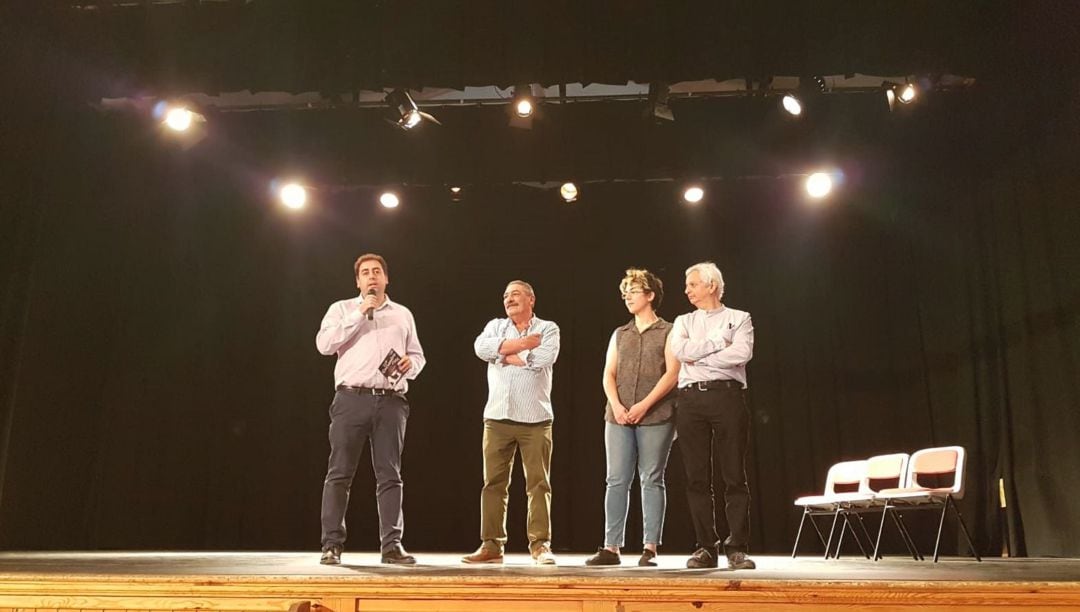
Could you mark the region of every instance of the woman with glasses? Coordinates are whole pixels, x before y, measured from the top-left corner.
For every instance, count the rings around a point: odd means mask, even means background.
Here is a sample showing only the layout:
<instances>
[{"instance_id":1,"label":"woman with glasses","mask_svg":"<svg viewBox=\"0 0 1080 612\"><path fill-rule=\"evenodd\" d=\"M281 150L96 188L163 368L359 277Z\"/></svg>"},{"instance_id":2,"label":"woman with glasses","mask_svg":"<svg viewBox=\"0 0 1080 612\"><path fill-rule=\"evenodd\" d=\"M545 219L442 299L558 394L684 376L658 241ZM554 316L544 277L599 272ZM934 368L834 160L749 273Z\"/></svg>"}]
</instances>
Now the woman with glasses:
<instances>
[{"instance_id":1,"label":"woman with glasses","mask_svg":"<svg viewBox=\"0 0 1080 612\"><path fill-rule=\"evenodd\" d=\"M621 564L620 550L624 544L630 490L636 471L640 479L643 522L643 551L637 565L653 567L661 539L666 508L665 471L674 436L674 390L680 365L667 343L672 324L658 316L656 311L663 299L663 283L652 273L643 269L628 269L619 286L623 302L634 319L615 329L609 343L603 377L603 386L608 401L605 410L605 439L607 472L605 502L605 545L585 562L588 566Z\"/></svg>"}]
</instances>

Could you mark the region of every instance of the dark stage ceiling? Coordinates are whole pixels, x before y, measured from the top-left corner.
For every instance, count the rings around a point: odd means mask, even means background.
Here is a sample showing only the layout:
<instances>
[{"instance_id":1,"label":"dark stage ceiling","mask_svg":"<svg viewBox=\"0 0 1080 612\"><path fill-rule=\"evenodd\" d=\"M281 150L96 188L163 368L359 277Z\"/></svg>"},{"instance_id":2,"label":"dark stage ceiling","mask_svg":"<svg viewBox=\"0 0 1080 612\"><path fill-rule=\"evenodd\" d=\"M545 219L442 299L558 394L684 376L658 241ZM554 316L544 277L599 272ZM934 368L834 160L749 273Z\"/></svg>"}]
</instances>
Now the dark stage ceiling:
<instances>
[{"instance_id":1,"label":"dark stage ceiling","mask_svg":"<svg viewBox=\"0 0 1080 612\"><path fill-rule=\"evenodd\" d=\"M826 0L807 2L780 0L690 2L584 1L513 2L504 0L400 2L388 1L154 0L113 2L67 1L8 6L7 45L18 62L47 68L61 63L69 68L67 86L90 98L252 91L319 92L330 97L391 87L462 89L466 86L584 83L669 82L828 74L925 75L956 74L983 80L1002 72L1013 74L1037 63L1017 50L1047 52L1040 66L1072 55L1057 43L1074 33L1075 3L1010 2L973 0L883 2Z\"/></svg>"}]
</instances>

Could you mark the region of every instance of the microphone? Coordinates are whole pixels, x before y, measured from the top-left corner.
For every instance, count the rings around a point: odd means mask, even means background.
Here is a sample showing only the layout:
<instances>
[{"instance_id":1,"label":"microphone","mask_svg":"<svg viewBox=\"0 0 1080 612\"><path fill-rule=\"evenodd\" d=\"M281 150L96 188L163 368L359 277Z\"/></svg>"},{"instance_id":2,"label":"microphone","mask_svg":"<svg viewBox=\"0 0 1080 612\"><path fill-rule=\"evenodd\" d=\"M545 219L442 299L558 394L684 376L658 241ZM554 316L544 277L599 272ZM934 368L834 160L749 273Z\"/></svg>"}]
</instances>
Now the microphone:
<instances>
[{"instance_id":1,"label":"microphone","mask_svg":"<svg viewBox=\"0 0 1080 612\"><path fill-rule=\"evenodd\" d=\"M369 321L373 320L373 316L374 308L369 308L366 313L366 316ZM373 286L368 292L367 295L371 296L376 295L377 291Z\"/></svg>"}]
</instances>

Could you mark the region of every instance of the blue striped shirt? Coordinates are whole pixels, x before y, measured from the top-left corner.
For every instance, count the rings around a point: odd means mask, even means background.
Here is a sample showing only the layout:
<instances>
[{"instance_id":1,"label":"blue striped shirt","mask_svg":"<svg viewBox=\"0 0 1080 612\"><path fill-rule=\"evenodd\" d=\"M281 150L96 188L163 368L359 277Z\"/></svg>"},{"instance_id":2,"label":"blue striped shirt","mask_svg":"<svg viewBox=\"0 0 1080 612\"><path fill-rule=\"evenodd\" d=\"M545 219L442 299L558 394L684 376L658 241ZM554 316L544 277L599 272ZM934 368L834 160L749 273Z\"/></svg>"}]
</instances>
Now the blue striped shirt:
<instances>
[{"instance_id":1,"label":"blue striped shirt","mask_svg":"<svg viewBox=\"0 0 1080 612\"><path fill-rule=\"evenodd\" d=\"M494 319L488 323L475 341L474 348L477 357L489 363L487 372L489 393L483 415L485 419L508 420L524 423L535 423L553 420L554 415L551 402L552 370L560 349L560 329L554 322L542 320L534 316L524 332L519 332L510 318ZM520 338L532 334L541 334L541 342L538 347L517 354L525 363L525 367L506 364L499 350L504 340Z\"/></svg>"}]
</instances>

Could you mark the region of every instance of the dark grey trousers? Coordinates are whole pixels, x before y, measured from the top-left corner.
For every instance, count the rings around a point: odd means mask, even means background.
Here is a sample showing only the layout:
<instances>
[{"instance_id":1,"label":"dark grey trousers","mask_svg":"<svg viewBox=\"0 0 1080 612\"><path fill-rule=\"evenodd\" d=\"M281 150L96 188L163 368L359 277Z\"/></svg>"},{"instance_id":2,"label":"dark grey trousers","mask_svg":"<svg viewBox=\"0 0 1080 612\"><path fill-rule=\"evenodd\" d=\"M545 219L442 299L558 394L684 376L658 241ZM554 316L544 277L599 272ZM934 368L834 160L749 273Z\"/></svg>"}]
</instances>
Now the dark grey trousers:
<instances>
[{"instance_id":1,"label":"dark grey trousers","mask_svg":"<svg viewBox=\"0 0 1080 612\"><path fill-rule=\"evenodd\" d=\"M401 542L404 524L402 508L403 488L401 477L401 458L409 409L408 401L401 395L363 395L349 390L338 390L330 407L329 441L331 449L322 497L321 523L322 527L321 539L323 548L332 545L342 546L346 539L345 517L353 479L366 442L370 440L380 526L381 552L389 551Z\"/></svg>"}]
</instances>

